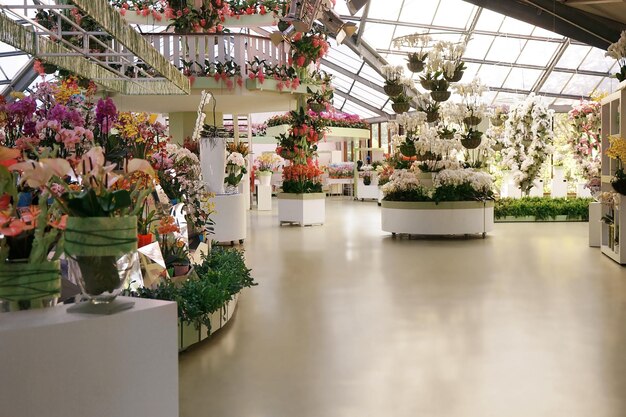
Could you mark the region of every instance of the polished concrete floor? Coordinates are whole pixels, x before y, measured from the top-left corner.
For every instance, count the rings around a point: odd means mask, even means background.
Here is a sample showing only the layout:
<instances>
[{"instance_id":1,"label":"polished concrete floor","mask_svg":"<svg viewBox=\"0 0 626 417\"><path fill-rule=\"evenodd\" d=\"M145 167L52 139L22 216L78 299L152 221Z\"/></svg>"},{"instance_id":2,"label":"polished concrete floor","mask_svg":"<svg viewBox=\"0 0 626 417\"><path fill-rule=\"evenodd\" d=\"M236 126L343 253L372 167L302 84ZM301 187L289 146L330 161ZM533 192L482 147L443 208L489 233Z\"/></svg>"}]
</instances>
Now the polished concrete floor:
<instances>
[{"instance_id":1,"label":"polished concrete floor","mask_svg":"<svg viewBox=\"0 0 626 417\"><path fill-rule=\"evenodd\" d=\"M251 212L249 238L245 244L248 262L259 285L244 292L233 321L217 335L180 356L180 400L182 417L505 417L626 417L626 270L587 245L587 223L499 224L486 240L395 240L380 230L380 212L375 203L354 202L336 197L327 200L327 224L322 227L278 227L276 213Z\"/></svg>"}]
</instances>

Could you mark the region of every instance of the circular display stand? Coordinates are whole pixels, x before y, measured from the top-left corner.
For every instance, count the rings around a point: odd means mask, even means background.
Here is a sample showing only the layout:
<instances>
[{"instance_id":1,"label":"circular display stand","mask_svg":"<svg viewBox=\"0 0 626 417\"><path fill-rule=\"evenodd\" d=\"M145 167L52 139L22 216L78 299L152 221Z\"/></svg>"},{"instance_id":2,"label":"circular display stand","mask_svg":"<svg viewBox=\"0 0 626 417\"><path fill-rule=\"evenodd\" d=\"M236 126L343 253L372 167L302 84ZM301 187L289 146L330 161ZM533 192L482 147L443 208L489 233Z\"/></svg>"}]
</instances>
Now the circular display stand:
<instances>
[{"instance_id":1,"label":"circular display stand","mask_svg":"<svg viewBox=\"0 0 626 417\"><path fill-rule=\"evenodd\" d=\"M381 213L382 219L382 230L393 234L424 235L472 235L479 234L484 237L494 229L494 201L478 202L471 201L453 202L442 202L438 204L431 202L403 202L383 201Z\"/></svg>"},{"instance_id":2,"label":"circular display stand","mask_svg":"<svg viewBox=\"0 0 626 417\"><path fill-rule=\"evenodd\" d=\"M235 244L236 242L243 243L247 236L246 231L246 215L245 196L242 194L224 194L220 195L216 195L213 200L215 204L215 213L211 214L214 222L214 234L210 236L211 239L220 243L226 243Z\"/></svg>"}]
</instances>

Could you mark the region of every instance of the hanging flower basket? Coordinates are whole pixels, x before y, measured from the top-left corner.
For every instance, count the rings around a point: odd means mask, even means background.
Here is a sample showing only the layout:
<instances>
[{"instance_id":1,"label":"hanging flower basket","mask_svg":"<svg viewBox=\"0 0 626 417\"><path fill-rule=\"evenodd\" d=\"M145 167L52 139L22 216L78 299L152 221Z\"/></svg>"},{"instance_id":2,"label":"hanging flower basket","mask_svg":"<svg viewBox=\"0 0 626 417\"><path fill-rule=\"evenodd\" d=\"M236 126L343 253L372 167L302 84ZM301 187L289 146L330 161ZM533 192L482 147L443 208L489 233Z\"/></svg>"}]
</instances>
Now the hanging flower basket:
<instances>
[{"instance_id":1,"label":"hanging flower basket","mask_svg":"<svg viewBox=\"0 0 626 417\"><path fill-rule=\"evenodd\" d=\"M431 91L431 96L434 101L439 102L443 102L447 101L450 97L452 92L448 91Z\"/></svg>"},{"instance_id":2,"label":"hanging flower basket","mask_svg":"<svg viewBox=\"0 0 626 417\"><path fill-rule=\"evenodd\" d=\"M501 143L497 143L493 146L493 150L499 152L497 151L501 151L505 148L504 147Z\"/></svg>"},{"instance_id":3,"label":"hanging flower basket","mask_svg":"<svg viewBox=\"0 0 626 417\"><path fill-rule=\"evenodd\" d=\"M384 89L385 93L390 97L394 97L398 96L403 93L404 89L402 85L398 84L385 84Z\"/></svg>"},{"instance_id":4,"label":"hanging flower basket","mask_svg":"<svg viewBox=\"0 0 626 417\"><path fill-rule=\"evenodd\" d=\"M124 287L130 275L132 265L133 255L137 248L137 216L127 216L125 217L68 217L65 233L65 253L68 259L68 270L70 278L78 282L84 295L94 304L111 302L117 297Z\"/></svg>"},{"instance_id":5,"label":"hanging flower basket","mask_svg":"<svg viewBox=\"0 0 626 417\"><path fill-rule=\"evenodd\" d=\"M1 310L8 311L14 311L55 306L60 295L61 287L60 265L58 261L38 263L30 263L26 260L21 261L7 262L0 264L0 300L6 301Z\"/></svg>"},{"instance_id":6,"label":"hanging flower basket","mask_svg":"<svg viewBox=\"0 0 626 417\"><path fill-rule=\"evenodd\" d=\"M410 72L417 73L422 72L424 69L425 65L424 61L418 60L408 61L407 66Z\"/></svg>"},{"instance_id":7,"label":"hanging flower basket","mask_svg":"<svg viewBox=\"0 0 626 417\"><path fill-rule=\"evenodd\" d=\"M483 119L477 116L467 116L469 117L465 117L463 120L466 126L476 126L480 124L482 120Z\"/></svg>"},{"instance_id":8,"label":"hanging flower basket","mask_svg":"<svg viewBox=\"0 0 626 417\"><path fill-rule=\"evenodd\" d=\"M482 139L482 132L476 131L470 131L461 141L462 145L467 149L474 149L478 147L481 143Z\"/></svg>"},{"instance_id":9,"label":"hanging flower basket","mask_svg":"<svg viewBox=\"0 0 626 417\"><path fill-rule=\"evenodd\" d=\"M420 79L420 84L423 88L427 90L431 90L433 89L434 81L432 80L426 80L422 79L421 81Z\"/></svg>"},{"instance_id":10,"label":"hanging flower basket","mask_svg":"<svg viewBox=\"0 0 626 417\"><path fill-rule=\"evenodd\" d=\"M452 82L458 82L462 79L464 74L464 70L456 70L453 75L452 77L449 77L444 74L444 77L447 81Z\"/></svg>"},{"instance_id":11,"label":"hanging flower basket","mask_svg":"<svg viewBox=\"0 0 626 417\"><path fill-rule=\"evenodd\" d=\"M426 152L422 154L416 154L416 161L420 162L429 161L433 161L438 159L437 155L429 151Z\"/></svg>"},{"instance_id":12,"label":"hanging flower basket","mask_svg":"<svg viewBox=\"0 0 626 417\"><path fill-rule=\"evenodd\" d=\"M326 106L324 104L316 102L310 102L312 103L308 103L309 108L316 113L320 113L325 110L326 110Z\"/></svg>"},{"instance_id":13,"label":"hanging flower basket","mask_svg":"<svg viewBox=\"0 0 626 417\"><path fill-rule=\"evenodd\" d=\"M502 118L498 117L493 117L489 119L492 126L499 127L503 125L504 124L504 120Z\"/></svg>"},{"instance_id":14,"label":"hanging flower basket","mask_svg":"<svg viewBox=\"0 0 626 417\"><path fill-rule=\"evenodd\" d=\"M412 157L416 155L416 149L414 144L412 143L406 143L406 142L401 144L399 148L402 155L406 156L407 157Z\"/></svg>"},{"instance_id":15,"label":"hanging flower basket","mask_svg":"<svg viewBox=\"0 0 626 417\"><path fill-rule=\"evenodd\" d=\"M614 179L610 182L614 190L618 193L622 195L626 195L626 179Z\"/></svg>"},{"instance_id":16,"label":"hanging flower basket","mask_svg":"<svg viewBox=\"0 0 626 417\"><path fill-rule=\"evenodd\" d=\"M425 112L427 117L426 116L426 121L429 123L433 123L439 120L440 116L438 111L433 111L429 112Z\"/></svg>"},{"instance_id":17,"label":"hanging flower basket","mask_svg":"<svg viewBox=\"0 0 626 417\"><path fill-rule=\"evenodd\" d=\"M398 103L393 103L392 105L392 109L398 114L404 113L410 110L410 104L405 102L400 102Z\"/></svg>"},{"instance_id":18,"label":"hanging flower basket","mask_svg":"<svg viewBox=\"0 0 626 417\"><path fill-rule=\"evenodd\" d=\"M455 134L455 132L453 131L440 131L438 132L441 139L453 139Z\"/></svg>"}]
</instances>

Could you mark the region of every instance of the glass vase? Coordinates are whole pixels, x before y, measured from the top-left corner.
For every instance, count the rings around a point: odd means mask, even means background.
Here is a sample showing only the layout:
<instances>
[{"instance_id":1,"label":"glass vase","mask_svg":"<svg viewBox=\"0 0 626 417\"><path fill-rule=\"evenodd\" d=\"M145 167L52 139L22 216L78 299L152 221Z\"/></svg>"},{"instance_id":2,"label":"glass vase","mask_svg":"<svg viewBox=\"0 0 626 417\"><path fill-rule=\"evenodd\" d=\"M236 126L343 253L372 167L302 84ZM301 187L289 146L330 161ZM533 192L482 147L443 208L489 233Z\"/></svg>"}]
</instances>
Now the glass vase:
<instances>
[{"instance_id":1,"label":"glass vase","mask_svg":"<svg viewBox=\"0 0 626 417\"><path fill-rule=\"evenodd\" d=\"M100 304L112 302L127 285L133 268L134 253L137 249L137 221L136 216L120 217L72 217L68 218L65 234L65 253L68 259L68 271L69 279L79 285L84 296L93 304Z\"/></svg>"}]
</instances>

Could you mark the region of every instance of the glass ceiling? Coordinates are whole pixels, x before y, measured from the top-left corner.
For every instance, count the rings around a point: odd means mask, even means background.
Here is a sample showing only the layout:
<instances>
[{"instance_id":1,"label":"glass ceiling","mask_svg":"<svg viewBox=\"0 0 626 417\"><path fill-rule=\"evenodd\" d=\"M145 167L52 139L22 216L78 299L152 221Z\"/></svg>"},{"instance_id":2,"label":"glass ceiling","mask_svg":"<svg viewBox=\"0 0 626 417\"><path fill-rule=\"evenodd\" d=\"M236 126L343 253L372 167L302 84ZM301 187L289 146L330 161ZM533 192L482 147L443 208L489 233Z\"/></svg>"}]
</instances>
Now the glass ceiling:
<instances>
[{"instance_id":1,"label":"glass ceiling","mask_svg":"<svg viewBox=\"0 0 626 417\"><path fill-rule=\"evenodd\" d=\"M616 69L615 61L604 56L604 51L569 39L557 34L459 0L370 0L369 9L364 8L355 16L350 16L344 0L338 0L334 10L346 21L355 21L360 28L359 43L368 45L390 64L405 65L406 52L393 48L392 41L396 37L416 33L429 33L433 39L461 42L469 39L465 56L467 69L463 82L470 82L475 75L491 90L483 96L486 104L511 104L522 99L531 92L546 96L549 103L555 106L568 106L595 91L613 91L618 81L607 76ZM344 45L333 45L328 56L321 62L321 68L335 76L335 107L346 112L358 114L366 119L393 114L389 100L382 90L383 80L377 70L360 58L355 48ZM29 56L5 44L0 43L0 92L10 86L25 90L34 79ZM8 0L4 4L20 3L24 0Z\"/></svg>"},{"instance_id":2,"label":"glass ceiling","mask_svg":"<svg viewBox=\"0 0 626 417\"><path fill-rule=\"evenodd\" d=\"M417 33L429 33L434 40L461 42L469 39L464 57L468 67L462 82L469 82L477 75L491 90L483 96L486 104L512 104L532 92L545 96L552 106L568 106L596 91L612 91L618 84L617 80L607 77L617 66L615 61L604 56L605 51L582 44L557 34L460 0L406 0L402 1L370 0L369 10L363 9L355 18L349 15L345 2L338 1L335 10L345 21L355 21L362 32L360 40L370 46L383 58L391 64L404 66L407 51L394 48L391 41L396 37ZM334 46L322 64L323 69L335 75L336 96L335 106L344 111L358 113L366 119L393 113L386 95L382 92L383 78L371 67L363 63L359 55L347 46Z\"/></svg>"}]
</instances>

